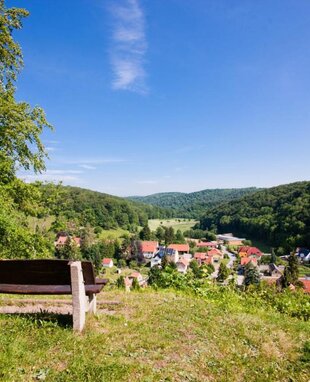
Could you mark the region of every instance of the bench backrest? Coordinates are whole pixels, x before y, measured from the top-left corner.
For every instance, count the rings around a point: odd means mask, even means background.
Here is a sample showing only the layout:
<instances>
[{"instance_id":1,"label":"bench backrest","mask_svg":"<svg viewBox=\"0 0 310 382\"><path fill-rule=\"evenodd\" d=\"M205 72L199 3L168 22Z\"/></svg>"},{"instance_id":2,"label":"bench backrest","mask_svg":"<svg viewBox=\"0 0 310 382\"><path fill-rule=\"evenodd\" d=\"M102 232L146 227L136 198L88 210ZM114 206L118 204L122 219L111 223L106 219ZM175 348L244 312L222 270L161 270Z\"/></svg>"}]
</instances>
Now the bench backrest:
<instances>
[{"instance_id":1,"label":"bench backrest","mask_svg":"<svg viewBox=\"0 0 310 382\"><path fill-rule=\"evenodd\" d=\"M0 284L39 285L70 285L71 283L69 260L43 260L0 260ZM92 263L88 261L82 261L82 265L84 281L85 285L95 285L95 275Z\"/></svg>"}]
</instances>

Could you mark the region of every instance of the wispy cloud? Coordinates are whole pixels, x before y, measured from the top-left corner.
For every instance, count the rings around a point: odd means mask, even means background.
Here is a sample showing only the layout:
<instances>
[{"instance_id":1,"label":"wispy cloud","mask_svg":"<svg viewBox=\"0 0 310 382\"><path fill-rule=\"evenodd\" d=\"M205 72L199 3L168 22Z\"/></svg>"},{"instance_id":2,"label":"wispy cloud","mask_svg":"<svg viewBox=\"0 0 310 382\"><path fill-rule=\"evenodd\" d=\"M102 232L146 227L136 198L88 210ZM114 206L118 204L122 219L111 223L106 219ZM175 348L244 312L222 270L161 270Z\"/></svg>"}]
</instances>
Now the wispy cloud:
<instances>
[{"instance_id":1,"label":"wispy cloud","mask_svg":"<svg viewBox=\"0 0 310 382\"><path fill-rule=\"evenodd\" d=\"M97 167L90 165L86 164L82 164L80 165L79 166L79 167L87 170L95 170L96 168Z\"/></svg>"},{"instance_id":2,"label":"wispy cloud","mask_svg":"<svg viewBox=\"0 0 310 382\"><path fill-rule=\"evenodd\" d=\"M113 89L122 90L127 90L144 94L147 92L145 81L146 74L144 67L145 55L147 48L147 44L145 34L145 20L144 15L138 0L123 0L120 4L110 7L113 18L113 45L111 53L111 60L114 76L112 85Z\"/></svg>"}]
</instances>

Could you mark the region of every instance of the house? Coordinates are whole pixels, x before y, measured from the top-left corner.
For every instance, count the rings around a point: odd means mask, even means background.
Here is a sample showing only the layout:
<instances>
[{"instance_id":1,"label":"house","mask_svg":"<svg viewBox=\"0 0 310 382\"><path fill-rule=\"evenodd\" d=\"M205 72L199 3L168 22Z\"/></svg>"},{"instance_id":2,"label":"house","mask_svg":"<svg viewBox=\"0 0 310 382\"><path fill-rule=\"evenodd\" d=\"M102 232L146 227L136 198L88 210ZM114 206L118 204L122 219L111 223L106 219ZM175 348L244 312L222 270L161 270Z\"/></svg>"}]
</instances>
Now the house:
<instances>
[{"instance_id":1,"label":"house","mask_svg":"<svg viewBox=\"0 0 310 382\"><path fill-rule=\"evenodd\" d=\"M134 279L136 279L139 285L139 286L143 287L147 286L147 279L143 278L143 277L140 272L134 271L128 277L130 285L131 286Z\"/></svg>"},{"instance_id":2,"label":"house","mask_svg":"<svg viewBox=\"0 0 310 382\"><path fill-rule=\"evenodd\" d=\"M70 237L69 235L65 234L61 234L59 235L58 235L57 239L54 243L54 244L56 248L59 248L65 245L68 239L71 239L79 248L81 244L81 238L76 236Z\"/></svg>"},{"instance_id":3,"label":"house","mask_svg":"<svg viewBox=\"0 0 310 382\"><path fill-rule=\"evenodd\" d=\"M241 263L240 261L241 266L244 266L250 263L251 262L253 262L251 263L257 266L257 260L256 258L252 258L244 257L245 258L241 258Z\"/></svg>"},{"instance_id":4,"label":"house","mask_svg":"<svg viewBox=\"0 0 310 382\"><path fill-rule=\"evenodd\" d=\"M199 265L206 264L204 265L213 264L214 258L213 260L213 256L208 256L208 254L206 253L196 253L194 254L194 258L198 263Z\"/></svg>"},{"instance_id":5,"label":"house","mask_svg":"<svg viewBox=\"0 0 310 382\"><path fill-rule=\"evenodd\" d=\"M158 242L154 241L141 241L139 247L139 251L142 256L147 259L150 259L156 254L158 246Z\"/></svg>"},{"instance_id":6,"label":"house","mask_svg":"<svg viewBox=\"0 0 310 382\"><path fill-rule=\"evenodd\" d=\"M189 261L186 259L182 259L177 262L176 263L177 268L178 272L183 273L185 274L187 271L189 265Z\"/></svg>"},{"instance_id":7,"label":"house","mask_svg":"<svg viewBox=\"0 0 310 382\"><path fill-rule=\"evenodd\" d=\"M200 242L195 245L199 248L203 247L202 248L208 247L211 248L216 248L218 244L216 243L218 242Z\"/></svg>"},{"instance_id":8,"label":"house","mask_svg":"<svg viewBox=\"0 0 310 382\"><path fill-rule=\"evenodd\" d=\"M213 262L219 262L223 257L222 252L219 250L215 248L212 249L208 251L207 250L207 255L208 257L212 257L213 258Z\"/></svg>"},{"instance_id":9,"label":"house","mask_svg":"<svg viewBox=\"0 0 310 382\"><path fill-rule=\"evenodd\" d=\"M102 261L102 266L106 268L112 268L114 264L113 265L113 260L110 258L104 258Z\"/></svg>"},{"instance_id":10,"label":"house","mask_svg":"<svg viewBox=\"0 0 310 382\"><path fill-rule=\"evenodd\" d=\"M179 255L183 255L184 254L189 253L190 247L189 249L189 244L171 244L167 247L170 249L172 249L178 252Z\"/></svg>"},{"instance_id":11,"label":"house","mask_svg":"<svg viewBox=\"0 0 310 382\"><path fill-rule=\"evenodd\" d=\"M254 247L249 247L247 251L247 256L249 257L256 258L258 261L263 255L262 253L258 248Z\"/></svg>"},{"instance_id":12,"label":"house","mask_svg":"<svg viewBox=\"0 0 310 382\"><path fill-rule=\"evenodd\" d=\"M54 243L55 247L58 248L64 246L69 236L65 235L59 235L57 239Z\"/></svg>"},{"instance_id":13,"label":"house","mask_svg":"<svg viewBox=\"0 0 310 382\"><path fill-rule=\"evenodd\" d=\"M262 253L258 248L254 247L247 246L243 246L239 248L238 252L239 258L248 257L259 259L264 255Z\"/></svg>"},{"instance_id":14,"label":"house","mask_svg":"<svg viewBox=\"0 0 310 382\"><path fill-rule=\"evenodd\" d=\"M150 266L151 268L155 266L160 266L162 261L162 258L156 255L156 256L151 259Z\"/></svg>"}]
</instances>

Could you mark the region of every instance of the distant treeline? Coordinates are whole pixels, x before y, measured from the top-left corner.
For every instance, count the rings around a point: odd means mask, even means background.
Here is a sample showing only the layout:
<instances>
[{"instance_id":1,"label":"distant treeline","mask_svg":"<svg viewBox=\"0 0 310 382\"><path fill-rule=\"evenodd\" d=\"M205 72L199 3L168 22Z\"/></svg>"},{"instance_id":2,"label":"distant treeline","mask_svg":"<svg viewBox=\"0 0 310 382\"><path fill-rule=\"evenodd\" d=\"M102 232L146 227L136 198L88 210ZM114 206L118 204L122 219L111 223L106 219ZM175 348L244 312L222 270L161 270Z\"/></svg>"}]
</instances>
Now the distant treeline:
<instances>
[{"instance_id":1,"label":"distant treeline","mask_svg":"<svg viewBox=\"0 0 310 382\"><path fill-rule=\"evenodd\" d=\"M230 202L221 204L207 210L201 219L200 224L201 229L216 229L221 232L232 232L236 234L240 234L250 238L261 240L277 248L279 254L292 250L295 246L301 246L310 247L310 182L298 182L259 191Z\"/></svg>"},{"instance_id":2,"label":"distant treeline","mask_svg":"<svg viewBox=\"0 0 310 382\"><path fill-rule=\"evenodd\" d=\"M237 199L245 195L250 194L259 190L254 187L249 188L231 189L208 189L191 193L182 193L174 192L160 193L147 196L136 196L128 197L128 199L163 208L167 208L172 210L175 217L194 218L200 218L205 213L206 209L216 205L220 203Z\"/></svg>"}]
</instances>

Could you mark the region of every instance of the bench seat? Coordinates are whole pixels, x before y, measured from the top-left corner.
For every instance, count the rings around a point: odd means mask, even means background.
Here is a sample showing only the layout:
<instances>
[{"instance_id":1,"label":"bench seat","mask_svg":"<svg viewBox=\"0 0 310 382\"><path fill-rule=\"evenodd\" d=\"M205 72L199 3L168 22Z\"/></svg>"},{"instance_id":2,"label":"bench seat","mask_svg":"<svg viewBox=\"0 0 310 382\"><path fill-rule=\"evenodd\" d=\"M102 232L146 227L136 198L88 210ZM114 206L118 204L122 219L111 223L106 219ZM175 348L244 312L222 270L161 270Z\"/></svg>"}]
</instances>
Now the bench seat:
<instances>
[{"instance_id":1,"label":"bench seat","mask_svg":"<svg viewBox=\"0 0 310 382\"><path fill-rule=\"evenodd\" d=\"M0 284L0 293L7 294L18 294L41 295L72 295L72 290L71 285L26 285L4 284ZM88 296L92 294L97 294L102 290L106 283L102 283L94 285L85 285L85 294Z\"/></svg>"}]
</instances>

